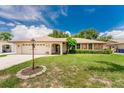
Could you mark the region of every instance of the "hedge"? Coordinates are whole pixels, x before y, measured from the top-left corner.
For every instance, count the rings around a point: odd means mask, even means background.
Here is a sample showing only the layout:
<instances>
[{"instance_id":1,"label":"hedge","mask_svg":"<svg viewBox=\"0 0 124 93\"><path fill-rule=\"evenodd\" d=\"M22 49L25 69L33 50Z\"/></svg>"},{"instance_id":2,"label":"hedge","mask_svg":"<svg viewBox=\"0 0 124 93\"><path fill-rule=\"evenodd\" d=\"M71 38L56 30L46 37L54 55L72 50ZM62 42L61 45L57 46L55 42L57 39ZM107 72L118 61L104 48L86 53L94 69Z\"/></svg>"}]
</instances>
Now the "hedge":
<instances>
[{"instance_id":1,"label":"hedge","mask_svg":"<svg viewBox=\"0 0 124 93\"><path fill-rule=\"evenodd\" d=\"M75 50L70 50L69 53L72 54L112 54L112 51L110 49L98 50L87 50L77 49Z\"/></svg>"}]
</instances>

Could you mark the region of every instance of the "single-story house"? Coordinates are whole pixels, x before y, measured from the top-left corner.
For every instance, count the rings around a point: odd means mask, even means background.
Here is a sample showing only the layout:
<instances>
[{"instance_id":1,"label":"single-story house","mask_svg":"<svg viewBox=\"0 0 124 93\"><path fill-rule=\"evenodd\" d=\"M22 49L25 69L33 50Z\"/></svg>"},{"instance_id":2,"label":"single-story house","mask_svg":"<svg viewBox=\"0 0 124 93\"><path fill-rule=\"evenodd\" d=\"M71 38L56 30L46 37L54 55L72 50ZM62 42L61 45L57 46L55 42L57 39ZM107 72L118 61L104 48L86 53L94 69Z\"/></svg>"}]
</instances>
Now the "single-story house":
<instances>
[{"instance_id":1,"label":"single-story house","mask_svg":"<svg viewBox=\"0 0 124 93\"><path fill-rule=\"evenodd\" d=\"M63 55L61 54L67 53L67 43L66 38L55 38L47 36L43 36L45 37L38 38L34 38L36 42L35 43L35 48L34 50L35 54L59 54ZM87 39L79 38L73 38L76 39L77 43L78 44L74 47L77 49L88 49L95 50L104 49L106 45L106 43L101 41ZM9 41L14 44L15 44L16 48L16 53L19 54L32 54L32 44L31 39L22 39L20 40L15 40Z\"/></svg>"},{"instance_id":2,"label":"single-story house","mask_svg":"<svg viewBox=\"0 0 124 93\"><path fill-rule=\"evenodd\" d=\"M115 52L117 52L124 53L124 40L110 40L107 44L107 46Z\"/></svg>"}]
</instances>

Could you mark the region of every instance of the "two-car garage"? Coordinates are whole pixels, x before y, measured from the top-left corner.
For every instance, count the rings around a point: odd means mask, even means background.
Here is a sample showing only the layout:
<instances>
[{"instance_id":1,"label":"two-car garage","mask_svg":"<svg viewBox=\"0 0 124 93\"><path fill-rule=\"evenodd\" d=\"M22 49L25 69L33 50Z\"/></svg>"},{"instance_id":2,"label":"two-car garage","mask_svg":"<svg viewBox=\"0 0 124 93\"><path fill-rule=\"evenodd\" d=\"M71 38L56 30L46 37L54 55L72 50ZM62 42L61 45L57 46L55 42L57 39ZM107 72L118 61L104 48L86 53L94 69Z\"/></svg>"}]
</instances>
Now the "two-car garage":
<instances>
[{"instance_id":1,"label":"two-car garage","mask_svg":"<svg viewBox=\"0 0 124 93\"><path fill-rule=\"evenodd\" d=\"M20 45L17 45L18 49L17 47L17 53L20 54L32 54L32 45L29 43L24 44L26 43L24 43ZM49 45L44 43L45 44L35 44L34 53L37 54L49 54ZM20 52L20 50L21 50L21 51Z\"/></svg>"}]
</instances>

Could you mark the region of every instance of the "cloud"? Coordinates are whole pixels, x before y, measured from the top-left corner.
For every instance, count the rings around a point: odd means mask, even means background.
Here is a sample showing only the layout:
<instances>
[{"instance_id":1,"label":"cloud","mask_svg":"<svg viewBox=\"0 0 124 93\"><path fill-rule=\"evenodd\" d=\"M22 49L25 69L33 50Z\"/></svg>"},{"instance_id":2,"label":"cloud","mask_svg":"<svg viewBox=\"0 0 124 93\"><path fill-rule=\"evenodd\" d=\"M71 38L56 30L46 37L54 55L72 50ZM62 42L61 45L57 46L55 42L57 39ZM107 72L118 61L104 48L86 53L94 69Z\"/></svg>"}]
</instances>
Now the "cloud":
<instances>
[{"instance_id":1,"label":"cloud","mask_svg":"<svg viewBox=\"0 0 124 93\"><path fill-rule=\"evenodd\" d=\"M65 33L69 35L70 37L71 35L70 31L66 31Z\"/></svg>"},{"instance_id":2,"label":"cloud","mask_svg":"<svg viewBox=\"0 0 124 93\"><path fill-rule=\"evenodd\" d=\"M4 25L5 23L6 22L0 21L0 25Z\"/></svg>"},{"instance_id":3,"label":"cloud","mask_svg":"<svg viewBox=\"0 0 124 93\"><path fill-rule=\"evenodd\" d=\"M60 11L62 15L67 16L68 16L67 11L68 13L68 7L66 6L61 6Z\"/></svg>"},{"instance_id":4,"label":"cloud","mask_svg":"<svg viewBox=\"0 0 124 93\"><path fill-rule=\"evenodd\" d=\"M30 6L0 6L0 11L1 9L0 16L2 17L14 19L19 20L38 20L36 19L40 18L40 14L36 11L38 11L37 8L34 8Z\"/></svg>"},{"instance_id":5,"label":"cloud","mask_svg":"<svg viewBox=\"0 0 124 93\"><path fill-rule=\"evenodd\" d=\"M11 30L12 35L13 33L14 38L12 39L25 39L30 38L28 39L39 37L45 36L53 32L53 30L46 27L47 26L42 25L38 27L32 26L28 27L24 25L17 25L16 27Z\"/></svg>"},{"instance_id":6,"label":"cloud","mask_svg":"<svg viewBox=\"0 0 124 93\"><path fill-rule=\"evenodd\" d=\"M86 12L91 13L92 13L96 11L96 9L94 8L88 8L83 10Z\"/></svg>"},{"instance_id":7,"label":"cloud","mask_svg":"<svg viewBox=\"0 0 124 93\"><path fill-rule=\"evenodd\" d=\"M46 18L45 18L43 13L46 11L47 11L47 7L45 6L0 6L0 17L6 18L11 20L26 21L40 21L44 24L46 25L50 25Z\"/></svg>"},{"instance_id":8,"label":"cloud","mask_svg":"<svg viewBox=\"0 0 124 93\"><path fill-rule=\"evenodd\" d=\"M124 25L122 23L121 25L113 27L112 29L104 32L101 32L100 35L111 35L113 39L124 39Z\"/></svg>"},{"instance_id":9,"label":"cloud","mask_svg":"<svg viewBox=\"0 0 124 93\"><path fill-rule=\"evenodd\" d=\"M12 21L36 21L40 22L45 25L47 26L51 26L50 19L53 22L57 23L57 20L56 20L60 15L67 16L67 10L68 10L67 6L58 6L56 10L53 9L53 6L31 6L27 5L27 6L25 5L21 6L17 5L19 6L12 5L14 6L0 6L0 17L11 20Z\"/></svg>"},{"instance_id":10,"label":"cloud","mask_svg":"<svg viewBox=\"0 0 124 93\"><path fill-rule=\"evenodd\" d=\"M3 22L5 21L0 21L0 26L11 26L11 27L15 26L15 24L10 22L9 23Z\"/></svg>"},{"instance_id":11,"label":"cloud","mask_svg":"<svg viewBox=\"0 0 124 93\"><path fill-rule=\"evenodd\" d=\"M112 39L124 39L124 28L123 30L119 29L121 30L118 29L114 29L116 30L107 31L99 34L102 35L110 35L114 38Z\"/></svg>"},{"instance_id":12,"label":"cloud","mask_svg":"<svg viewBox=\"0 0 124 93\"><path fill-rule=\"evenodd\" d=\"M58 6L56 10L53 9L49 7L49 8L46 13L48 15L46 16L50 16L49 17L54 23L58 24L57 18L59 18L61 14L63 16L68 16L68 7L66 6Z\"/></svg>"}]
</instances>

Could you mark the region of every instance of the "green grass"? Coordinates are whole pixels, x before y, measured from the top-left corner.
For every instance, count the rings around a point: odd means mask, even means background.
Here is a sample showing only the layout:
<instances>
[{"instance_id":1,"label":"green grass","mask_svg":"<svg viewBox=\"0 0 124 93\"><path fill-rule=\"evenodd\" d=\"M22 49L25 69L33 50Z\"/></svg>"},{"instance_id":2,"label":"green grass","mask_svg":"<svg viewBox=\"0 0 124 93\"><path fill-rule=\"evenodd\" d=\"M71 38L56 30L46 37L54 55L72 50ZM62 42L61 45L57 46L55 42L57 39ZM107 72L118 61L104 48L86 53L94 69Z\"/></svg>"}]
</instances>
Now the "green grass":
<instances>
[{"instance_id":1,"label":"green grass","mask_svg":"<svg viewBox=\"0 0 124 93\"><path fill-rule=\"evenodd\" d=\"M0 71L0 87L77 87L75 88L81 87L79 88L86 87L124 87L124 55L112 54L109 55L105 54L74 54L70 55L56 56L50 57L46 57L38 58L34 61L36 61L36 65L44 65L47 67L47 71L43 74L34 78L26 80L22 80L17 78L15 75L19 70L28 66L31 66L31 61L26 62L12 67L2 71ZM2 76L5 79L1 79Z\"/></svg>"},{"instance_id":2,"label":"green grass","mask_svg":"<svg viewBox=\"0 0 124 93\"><path fill-rule=\"evenodd\" d=\"M8 55L0 55L0 57L4 57Z\"/></svg>"}]
</instances>

